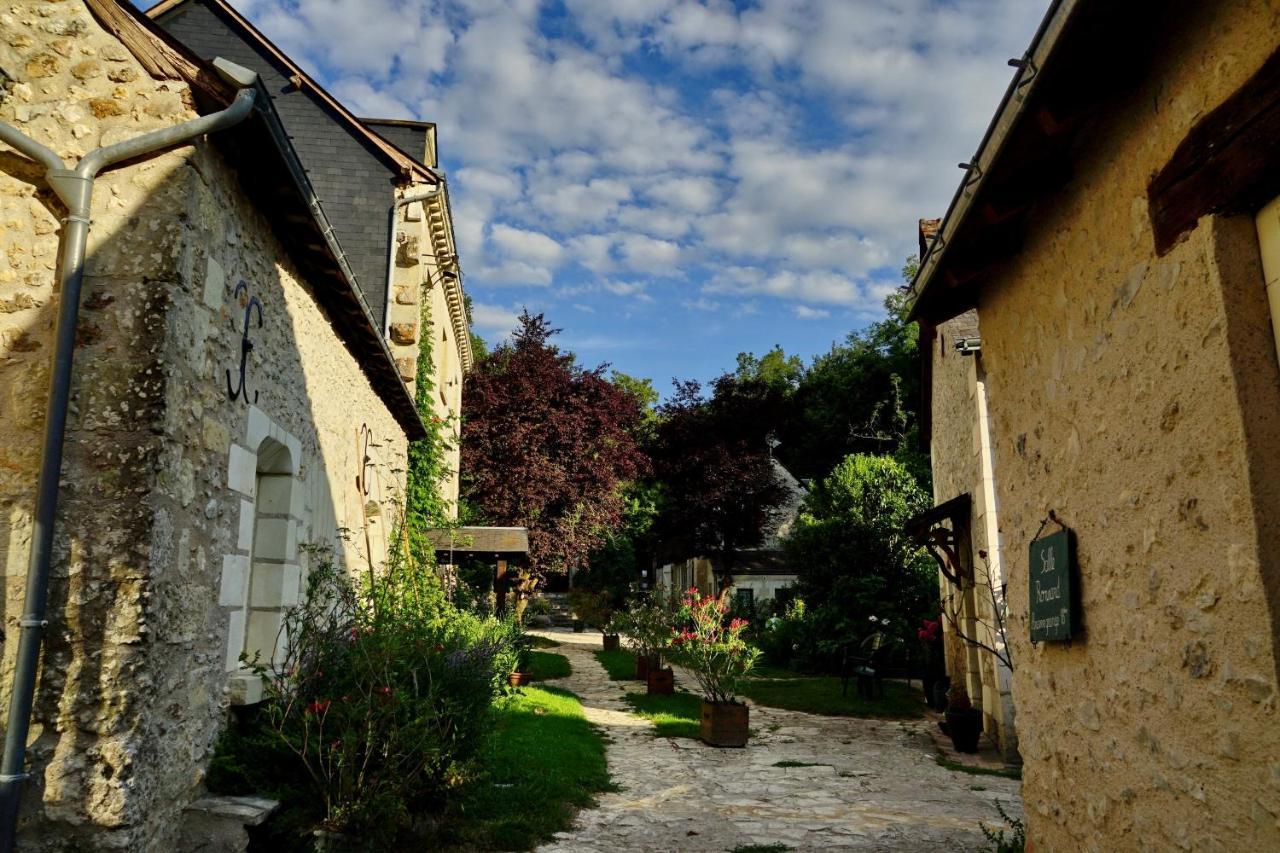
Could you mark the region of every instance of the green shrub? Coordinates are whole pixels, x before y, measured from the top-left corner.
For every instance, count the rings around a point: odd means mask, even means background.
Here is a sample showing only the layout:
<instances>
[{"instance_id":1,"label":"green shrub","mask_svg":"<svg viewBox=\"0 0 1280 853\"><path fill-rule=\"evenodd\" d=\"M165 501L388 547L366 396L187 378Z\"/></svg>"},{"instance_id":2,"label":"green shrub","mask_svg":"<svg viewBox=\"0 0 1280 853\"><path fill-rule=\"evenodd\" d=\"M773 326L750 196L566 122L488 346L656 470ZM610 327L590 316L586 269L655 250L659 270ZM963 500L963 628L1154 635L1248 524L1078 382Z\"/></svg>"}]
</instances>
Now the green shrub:
<instances>
[{"instance_id":1,"label":"green shrub","mask_svg":"<svg viewBox=\"0 0 1280 853\"><path fill-rule=\"evenodd\" d=\"M225 739L211 774L223 788L239 784L263 791L284 790L299 808L285 822L315 821L325 828L358 834L376 847L391 845L417 811L438 807L446 790L463 776L488 727L490 706L516 664L519 629L513 622L482 618L453 609L444 600L433 572L403 564L391 567L385 576L357 585L323 553L316 554L302 603L286 613L284 629L290 640L284 661L257 668L267 687L262 709ZM276 769L263 775L258 768L267 756ZM242 754L247 746L261 749L260 758ZM291 792L300 786L305 797Z\"/></svg>"}]
</instances>

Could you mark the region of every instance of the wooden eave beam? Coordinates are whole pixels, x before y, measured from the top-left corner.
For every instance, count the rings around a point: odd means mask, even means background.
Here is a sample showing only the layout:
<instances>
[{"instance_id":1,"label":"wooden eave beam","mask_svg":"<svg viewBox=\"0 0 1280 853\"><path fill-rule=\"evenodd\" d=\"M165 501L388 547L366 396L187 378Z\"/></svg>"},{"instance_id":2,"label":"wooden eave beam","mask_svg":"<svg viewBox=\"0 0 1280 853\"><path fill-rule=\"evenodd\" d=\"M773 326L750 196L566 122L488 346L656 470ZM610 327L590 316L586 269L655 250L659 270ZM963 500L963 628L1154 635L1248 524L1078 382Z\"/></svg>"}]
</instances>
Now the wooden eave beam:
<instances>
[{"instance_id":1,"label":"wooden eave beam","mask_svg":"<svg viewBox=\"0 0 1280 853\"><path fill-rule=\"evenodd\" d=\"M1276 51L1242 87L1193 126L1164 167L1152 179L1148 187L1148 206L1158 255L1164 255L1206 215L1252 213L1280 194L1280 50Z\"/></svg>"}]
</instances>

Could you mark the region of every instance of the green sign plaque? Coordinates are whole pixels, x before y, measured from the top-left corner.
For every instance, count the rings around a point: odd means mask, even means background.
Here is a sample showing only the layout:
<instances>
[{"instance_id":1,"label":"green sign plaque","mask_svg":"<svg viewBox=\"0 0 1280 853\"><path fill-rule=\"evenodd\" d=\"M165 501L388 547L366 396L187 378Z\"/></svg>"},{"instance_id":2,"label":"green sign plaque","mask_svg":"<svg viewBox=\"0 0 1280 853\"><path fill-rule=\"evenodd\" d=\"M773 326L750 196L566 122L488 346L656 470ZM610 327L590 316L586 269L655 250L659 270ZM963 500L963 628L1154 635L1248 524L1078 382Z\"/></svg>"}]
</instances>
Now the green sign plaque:
<instances>
[{"instance_id":1,"label":"green sign plaque","mask_svg":"<svg viewBox=\"0 0 1280 853\"><path fill-rule=\"evenodd\" d=\"M1029 574L1031 631L1030 636L1032 642L1070 640L1077 620L1073 584L1072 550L1069 530L1065 529L1034 540L1030 546Z\"/></svg>"}]
</instances>

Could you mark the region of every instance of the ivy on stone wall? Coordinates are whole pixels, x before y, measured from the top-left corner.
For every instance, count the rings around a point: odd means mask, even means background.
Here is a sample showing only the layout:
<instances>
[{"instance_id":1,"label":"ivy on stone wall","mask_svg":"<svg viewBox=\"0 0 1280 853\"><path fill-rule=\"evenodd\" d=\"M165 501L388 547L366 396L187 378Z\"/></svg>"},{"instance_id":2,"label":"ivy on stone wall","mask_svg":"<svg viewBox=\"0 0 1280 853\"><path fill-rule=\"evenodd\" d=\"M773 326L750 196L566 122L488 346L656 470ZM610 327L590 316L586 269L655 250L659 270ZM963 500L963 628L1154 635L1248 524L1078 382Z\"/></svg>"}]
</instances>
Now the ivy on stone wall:
<instances>
[{"instance_id":1,"label":"ivy on stone wall","mask_svg":"<svg viewBox=\"0 0 1280 853\"><path fill-rule=\"evenodd\" d=\"M434 336L429 303L424 300L420 321L419 350L415 380L415 400L418 412L427 430L427 437L409 444L404 522L410 555L415 563L421 566L434 566L434 550L426 535L427 529L447 526L450 522L447 503L442 494L442 487L450 473L445 456L451 447L448 431L449 423L436 415L433 400L436 387L435 365L433 358Z\"/></svg>"}]
</instances>

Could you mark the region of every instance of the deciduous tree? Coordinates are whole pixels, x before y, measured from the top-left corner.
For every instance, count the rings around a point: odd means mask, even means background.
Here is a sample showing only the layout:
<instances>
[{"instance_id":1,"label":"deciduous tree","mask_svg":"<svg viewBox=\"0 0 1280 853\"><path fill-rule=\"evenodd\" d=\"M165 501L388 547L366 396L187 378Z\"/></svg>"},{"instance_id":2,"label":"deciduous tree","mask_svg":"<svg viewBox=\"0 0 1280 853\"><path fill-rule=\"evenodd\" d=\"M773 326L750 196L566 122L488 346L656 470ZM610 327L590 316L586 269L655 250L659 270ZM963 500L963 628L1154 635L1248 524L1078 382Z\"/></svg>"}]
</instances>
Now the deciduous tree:
<instances>
[{"instance_id":1,"label":"deciduous tree","mask_svg":"<svg viewBox=\"0 0 1280 853\"><path fill-rule=\"evenodd\" d=\"M480 360L464 384L462 444L462 476L468 504L491 524L528 527L533 584L551 574L581 567L588 556L622 520L621 485L641 474L647 463L632 434L642 414L637 398L604 378L605 365L587 370L550 341L559 330L551 328L542 314L532 315L525 311L511 340Z\"/></svg>"}]
</instances>

